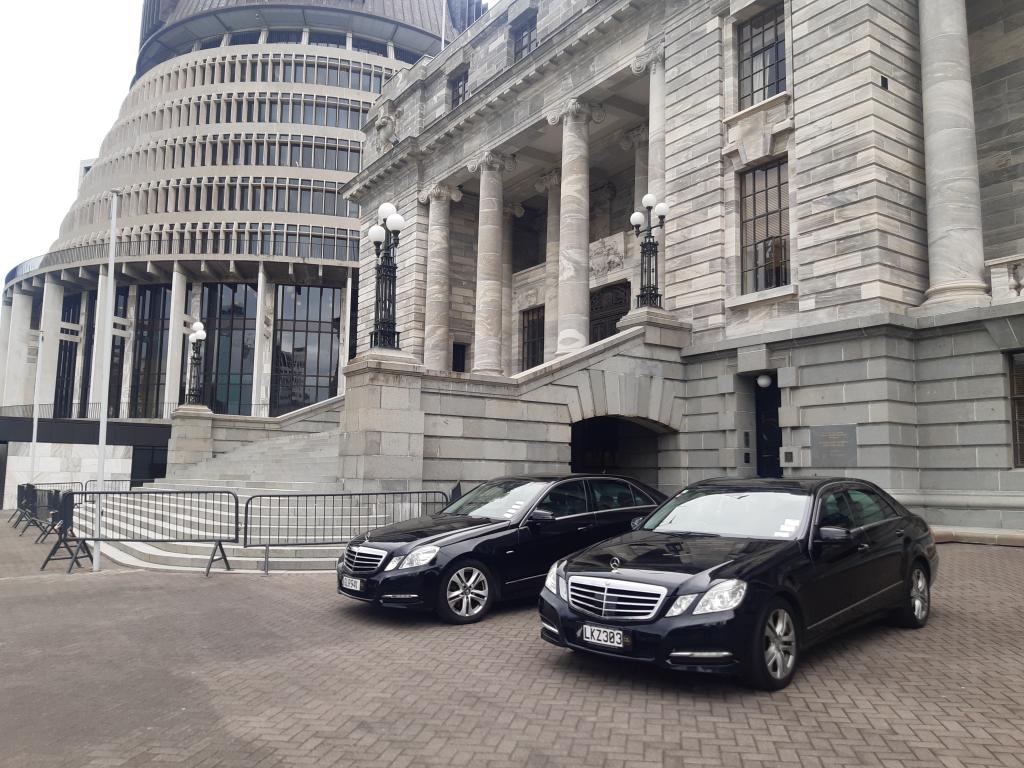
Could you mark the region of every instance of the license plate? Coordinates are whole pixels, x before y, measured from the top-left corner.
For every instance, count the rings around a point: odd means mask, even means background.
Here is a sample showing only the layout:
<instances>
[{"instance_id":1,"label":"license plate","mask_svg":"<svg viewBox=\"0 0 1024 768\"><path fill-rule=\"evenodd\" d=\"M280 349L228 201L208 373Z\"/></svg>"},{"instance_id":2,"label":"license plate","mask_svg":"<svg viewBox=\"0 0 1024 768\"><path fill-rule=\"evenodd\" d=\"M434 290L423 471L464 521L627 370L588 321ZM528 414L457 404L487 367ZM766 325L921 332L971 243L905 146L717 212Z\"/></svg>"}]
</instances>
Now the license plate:
<instances>
[{"instance_id":1,"label":"license plate","mask_svg":"<svg viewBox=\"0 0 1024 768\"><path fill-rule=\"evenodd\" d=\"M582 628L581 635L583 640L590 643L607 647L621 649L625 647L623 631L584 624Z\"/></svg>"},{"instance_id":2,"label":"license plate","mask_svg":"<svg viewBox=\"0 0 1024 768\"><path fill-rule=\"evenodd\" d=\"M363 591L363 580L346 576L342 576L342 588L357 591Z\"/></svg>"}]
</instances>

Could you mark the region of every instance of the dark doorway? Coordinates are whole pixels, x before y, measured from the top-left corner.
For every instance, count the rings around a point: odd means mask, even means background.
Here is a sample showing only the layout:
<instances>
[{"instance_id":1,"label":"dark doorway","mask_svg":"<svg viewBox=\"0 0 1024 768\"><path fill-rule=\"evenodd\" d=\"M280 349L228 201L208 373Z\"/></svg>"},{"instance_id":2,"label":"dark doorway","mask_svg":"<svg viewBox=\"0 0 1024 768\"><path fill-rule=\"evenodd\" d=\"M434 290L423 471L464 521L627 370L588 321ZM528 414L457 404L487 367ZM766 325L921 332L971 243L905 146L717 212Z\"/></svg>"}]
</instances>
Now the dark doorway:
<instances>
[{"instance_id":1,"label":"dark doorway","mask_svg":"<svg viewBox=\"0 0 1024 768\"><path fill-rule=\"evenodd\" d=\"M597 417L572 424L571 467L572 472L626 475L657 488L659 463L658 448L659 431L623 418L613 417Z\"/></svg>"},{"instance_id":2,"label":"dark doorway","mask_svg":"<svg viewBox=\"0 0 1024 768\"><path fill-rule=\"evenodd\" d=\"M624 281L591 291L590 324L590 337L589 342L592 344L618 333L617 322L630 310L630 285L629 281Z\"/></svg>"},{"instance_id":3,"label":"dark doorway","mask_svg":"<svg viewBox=\"0 0 1024 768\"><path fill-rule=\"evenodd\" d=\"M779 422L779 410L781 403L781 394L775 377L764 374L755 381L757 471L759 477L770 478L782 477L780 458L782 434ZM766 382L768 386L760 386Z\"/></svg>"}]
</instances>

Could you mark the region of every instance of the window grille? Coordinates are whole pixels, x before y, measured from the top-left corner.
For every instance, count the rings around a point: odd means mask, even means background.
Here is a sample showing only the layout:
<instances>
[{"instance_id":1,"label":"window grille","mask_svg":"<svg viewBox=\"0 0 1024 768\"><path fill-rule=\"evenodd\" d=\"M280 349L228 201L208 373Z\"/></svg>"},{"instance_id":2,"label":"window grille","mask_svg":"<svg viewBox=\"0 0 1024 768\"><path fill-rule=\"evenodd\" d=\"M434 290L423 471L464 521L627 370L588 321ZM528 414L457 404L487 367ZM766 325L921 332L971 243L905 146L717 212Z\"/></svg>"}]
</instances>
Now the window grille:
<instances>
[{"instance_id":1,"label":"window grille","mask_svg":"<svg viewBox=\"0 0 1024 768\"><path fill-rule=\"evenodd\" d=\"M786 61L784 5L780 3L736 27L739 50L739 76L740 110L745 109L786 90Z\"/></svg>"},{"instance_id":2,"label":"window grille","mask_svg":"<svg viewBox=\"0 0 1024 768\"><path fill-rule=\"evenodd\" d=\"M790 280L788 238L789 233L788 161L783 159L742 173L740 177L741 200L742 256L742 293L746 294L788 285Z\"/></svg>"}]
</instances>

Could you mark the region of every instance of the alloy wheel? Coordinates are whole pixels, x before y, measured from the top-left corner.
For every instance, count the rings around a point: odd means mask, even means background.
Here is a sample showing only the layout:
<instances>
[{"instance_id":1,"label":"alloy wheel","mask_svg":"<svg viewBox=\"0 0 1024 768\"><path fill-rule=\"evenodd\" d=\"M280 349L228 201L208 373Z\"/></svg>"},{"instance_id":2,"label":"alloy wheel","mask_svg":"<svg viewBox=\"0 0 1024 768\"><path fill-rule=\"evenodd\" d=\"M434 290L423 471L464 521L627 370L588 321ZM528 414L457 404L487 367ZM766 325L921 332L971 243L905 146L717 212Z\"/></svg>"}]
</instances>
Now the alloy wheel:
<instances>
[{"instance_id":1,"label":"alloy wheel","mask_svg":"<svg viewBox=\"0 0 1024 768\"><path fill-rule=\"evenodd\" d=\"M791 673L796 661L796 631L794 623L788 611L782 608L777 608L771 612L766 622L763 639L765 664L769 674L776 680L784 680Z\"/></svg>"},{"instance_id":2,"label":"alloy wheel","mask_svg":"<svg viewBox=\"0 0 1024 768\"><path fill-rule=\"evenodd\" d=\"M917 621L922 622L927 618L930 606L929 584L926 576L920 567L916 567L912 572L911 581L911 590L910 594L911 606L914 616Z\"/></svg>"},{"instance_id":3,"label":"alloy wheel","mask_svg":"<svg viewBox=\"0 0 1024 768\"><path fill-rule=\"evenodd\" d=\"M453 613L464 618L472 617L481 612L487 603L489 588L486 576L478 569L474 567L464 567L455 571L450 578L446 588L447 602Z\"/></svg>"}]
</instances>

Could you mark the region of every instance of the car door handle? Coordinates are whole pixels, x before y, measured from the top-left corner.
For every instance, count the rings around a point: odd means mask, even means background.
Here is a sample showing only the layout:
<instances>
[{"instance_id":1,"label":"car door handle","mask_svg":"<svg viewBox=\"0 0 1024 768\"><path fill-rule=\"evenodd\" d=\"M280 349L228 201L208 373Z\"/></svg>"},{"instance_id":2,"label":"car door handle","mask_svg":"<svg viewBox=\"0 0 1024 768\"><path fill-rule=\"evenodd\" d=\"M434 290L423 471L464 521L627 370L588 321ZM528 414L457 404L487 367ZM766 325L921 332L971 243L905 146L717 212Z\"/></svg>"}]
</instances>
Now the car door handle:
<instances>
[{"instance_id":1,"label":"car door handle","mask_svg":"<svg viewBox=\"0 0 1024 768\"><path fill-rule=\"evenodd\" d=\"M579 531L583 531L587 530L591 527L593 526L589 525L583 525L585 526L580 526L576 529Z\"/></svg>"},{"instance_id":2,"label":"car door handle","mask_svg":"<svg viewBox=\"0 0 1024 768\"><path fill-rule=\"evenodd\" d=\"M866 551L870 549L870 544L866 543L861 543L856 547L856 551L862 552Z\"/></svg>"},{"instance_id":3,"label":"car door handle","mask_svg":"<svg viewBox=\"0 0 1024 768\"><path fill-rule=\"evenodd\" d=\"M900 529L895 532L896 536L901 538L905 536L905 531L904 529Z\"/></svg>"}]
</instances>

